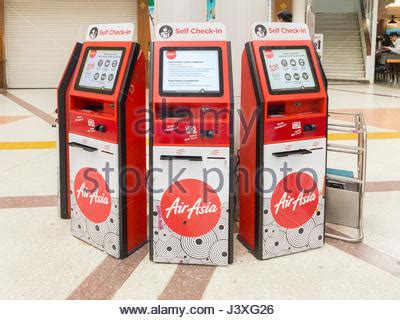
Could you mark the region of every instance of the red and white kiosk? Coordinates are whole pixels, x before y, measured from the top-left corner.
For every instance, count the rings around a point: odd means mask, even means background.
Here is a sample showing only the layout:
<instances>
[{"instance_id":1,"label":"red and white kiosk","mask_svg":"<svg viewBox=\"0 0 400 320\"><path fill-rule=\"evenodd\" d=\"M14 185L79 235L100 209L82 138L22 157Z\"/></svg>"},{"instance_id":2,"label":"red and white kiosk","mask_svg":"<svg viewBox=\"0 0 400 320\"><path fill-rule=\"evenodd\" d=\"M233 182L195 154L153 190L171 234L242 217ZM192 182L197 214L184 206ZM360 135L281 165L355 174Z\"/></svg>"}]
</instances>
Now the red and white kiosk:
<instances>
[{"instance_id":1,"label":"red and white kiosk","mask_svg":"<svg viewBox=\"0 0 400 320\"><path fill-rule=\"evenodd\" d=\"M147 242L146 189L146 137L145 58L138 43L133 42L134 26L129 24L93 25L89 27L85 43L76 45L60 83L58 91L59 143L60 167L60 200L61 218L71 218L73 235L117 258L124 258Z\"/></svg>"},{"instance_id":2,"label":"red and white kiosk","mask_svg":"<svg viewBox=\"0 0 400 320\"><path fill-rule=\"evenodd\" d=\"M227 265L233 261L233 221L232 198L233 191L232 166L233 142L233 97L230 43L226 41L225 26L218 23L191 23L189 24L159 24L156 29L157 40L152 45L151 55L150 106L152 113L151 121L149 199L150 212L149 223L150 258L153 262L210 265Z\"/></svg>"},{"instance_id":3,"label":"red and white kiosk","mask_svg":"<svg viewBox=\"0 0 400 320\"><path fill-rule=\"evenodd\" d=\"M241 102L242 121L241 134L240 163L240 223L239 240L254 253L258 259L266 259L320 247L324 244L324 217L327 132L327 111L328 101L326 80L317 56L306 25L293 23L257 23L252 26L253 40L247 43L242 58L242 79Z\"/></svg>"}]
</instances>

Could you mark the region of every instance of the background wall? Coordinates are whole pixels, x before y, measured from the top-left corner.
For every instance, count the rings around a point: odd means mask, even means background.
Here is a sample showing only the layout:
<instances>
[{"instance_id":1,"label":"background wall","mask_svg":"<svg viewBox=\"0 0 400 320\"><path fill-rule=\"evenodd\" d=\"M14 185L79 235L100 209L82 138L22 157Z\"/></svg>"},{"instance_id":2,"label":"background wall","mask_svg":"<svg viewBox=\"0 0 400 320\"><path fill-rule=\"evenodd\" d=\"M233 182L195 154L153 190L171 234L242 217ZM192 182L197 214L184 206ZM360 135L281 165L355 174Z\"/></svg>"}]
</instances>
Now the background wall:
<instances>
[{"instance_id":1,"label":"background wall","mask_svg":"<svg viewBox=\"0 0 400 320\"><path fill-rule=\"evenodd\" d=\"M314 10L316 13L325 12L333 13L337 13L356 12L357 7L356 5L358 0L313 0L313 4Z\"/></svg>"},{"instance_id":2,"label":"background wall","mask_svg":"<svg viewBox=\"0 0 400 320\"><path fill-rule=\"evenodd\" d=\"M201 22L206 21L207 11L206 5L206 1L200 0L156 0L155 5L155 18L157 22Z\"/></svg>"}]
</instances>

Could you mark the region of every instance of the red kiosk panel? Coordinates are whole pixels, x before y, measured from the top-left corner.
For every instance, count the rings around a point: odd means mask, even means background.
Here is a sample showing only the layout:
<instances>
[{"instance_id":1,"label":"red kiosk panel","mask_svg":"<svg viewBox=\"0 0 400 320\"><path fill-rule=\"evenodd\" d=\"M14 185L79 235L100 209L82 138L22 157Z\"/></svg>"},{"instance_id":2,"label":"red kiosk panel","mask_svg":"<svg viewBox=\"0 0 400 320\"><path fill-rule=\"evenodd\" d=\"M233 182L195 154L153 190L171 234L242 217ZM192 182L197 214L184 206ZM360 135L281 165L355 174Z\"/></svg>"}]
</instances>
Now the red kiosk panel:
<instances>
[{"instance_id":1,"label":"red kiosk panel","mask_svg":"<svg viewBox=\"0 0 400 320\"><path fill-rule=\"evenodd\" d=\"M255 119L253 126L241 128L240 171L240 221L239 240L260 259L266 259L319 247L323 245L324 237L324 208L325 198L324 191L326 166L327 110L327 89L324 75L308 33L307 25L302 24L260 23L254 25L254 40L246 44L242 59L242 96L241 106L244 123L250 123L251 119Z\"/></svg>"},{"instance_id":2,"label":"red kiosk panel","mask_svg":"<svg viewBox=\"0 0 400 320\"><path fill-rule=\"evenodd\" d=\"M96 247L117 258L124 258L141 246L147 241L146 226L146 190L145 186L146 158L146 139L144 130L137 130L145 121L145 61L144 56L137 43L132 42L131 37L118 35L133 34L133 26L129 24L120 25L99 25L90 27L86 41L81 47L79 58L68 81L62 81L59 92L65 92L64 96L59 95L59 101L64 101L58 109L65 108L65 132L60 138L65 139L64 148L59 151L67 160L66 170L59 173L67 182L67 189L61 189L61 193L66 193L65 202L70 211L72 235ZM103 37L111 31L120 30L115 37ZM67 90L62 88L67 82Z\"/></svg>"},{"instance_id":3,"label":"red kiosk panel","mask_svg":"<svg viewBox=\"0 0 400 320\"><path fill-rule=\"evenodd\" d=\"M150 257L153 262L211 265L225 265L232 262L233 257L232 166L233 142L233 101L230 47L229 42L220 40L194 41L178 39L174 42L173 37L169 41L160 40L152 44L152 76L150 91L150 105L152 109L150 152L151 189L150 198ZM199 24L196 29L213 28L214 24ZM170 27L175 33L179 26ZM181 30L193 30L189 27ZM214 28L219 29L218 23Z\"/></svg>"}]
</instances>

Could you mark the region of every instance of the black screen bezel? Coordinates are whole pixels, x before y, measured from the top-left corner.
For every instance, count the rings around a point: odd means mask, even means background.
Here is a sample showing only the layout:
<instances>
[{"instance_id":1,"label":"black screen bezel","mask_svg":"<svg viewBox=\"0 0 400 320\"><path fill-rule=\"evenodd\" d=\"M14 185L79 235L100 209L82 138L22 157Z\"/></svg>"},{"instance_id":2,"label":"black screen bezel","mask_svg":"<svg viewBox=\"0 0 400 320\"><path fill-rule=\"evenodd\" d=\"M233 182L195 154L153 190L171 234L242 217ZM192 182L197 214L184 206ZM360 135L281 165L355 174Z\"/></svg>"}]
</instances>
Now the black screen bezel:
<instances>
[{"instance_id":1,"label":"black screen bezel","mask_svg":"<svg viewBox=\"0 0 400 320\"><path fill-rule=\"evenodd\" d=\"M222 97L224 94L224 86L223 71L222 48L220 47L163 47L160 49L159 62L160 67L159 72L159 92L160 96L173 97ZM218 51L219 72L220 76L219 78L220 92L207 92L203 93L199 92L179 92L163 91L163 55L164 51L170 51L168 50L183 51Z\"/></svg>"},{"instance_id":2,"label":"black screen bezel","mask_svg":"<svg viewBox=\"0 0 400 320\"><path fill-rule=\"evenodd\" d=\"M117 82L125 55L126 48L124 47L105 47L91 46L86 48L82 61L77 78L75 84L74 89L80 91L89 92L109 95L113 95L115 91ZM111 90L106 90L84 87L79 85L85 64L90 50L99 50L97 51L105 50L109 50L122 51L122 53L120 61L114 82L113 87Z\"/></svg>"},{"instance_id":3,"label":"black screen bezel","mask_svg":"<svg viewBox=\"0 0 400 320\"><path fill-rule=\"evenodd\" d=\"M263 66L265 76L268 88L271 95L295 94L304 93L309 93L320 92L320 87L318 79L314 62L312 58L310 48L307 46L262 46L259 51ZM296 49L305 49L310 65L311 72L315 83L315 88L297 89L292 90L282 89L283 90L277 89L271 89L266 62L264 56L263 51L267 49L275 50Z\"/></svg>"}]
</instances>

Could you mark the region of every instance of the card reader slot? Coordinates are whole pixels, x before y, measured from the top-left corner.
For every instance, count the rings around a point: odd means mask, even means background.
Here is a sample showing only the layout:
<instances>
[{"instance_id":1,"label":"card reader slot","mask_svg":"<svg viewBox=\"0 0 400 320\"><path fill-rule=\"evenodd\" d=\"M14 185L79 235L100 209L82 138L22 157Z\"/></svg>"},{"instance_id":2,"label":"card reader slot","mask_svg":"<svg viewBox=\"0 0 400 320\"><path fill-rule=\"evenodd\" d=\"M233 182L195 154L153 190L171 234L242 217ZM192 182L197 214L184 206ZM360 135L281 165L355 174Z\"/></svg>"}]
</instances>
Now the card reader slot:
<instances>
[{"instance_id":1,"label":"card reader slot","mask_svg":"<svg viewBox=\"0 0 400 320\"><path fill-rule=\"evenodd\" d=\"M98 150L97 148L88 146L80 143L74 142L68 142L69 146L74 147L81 148L86 151L90 152L94 152Z\"/></svg>"},{"instance_id":2,"label":"card reader slot","mask_svg":"<svg viewBox=\"0 0 400 320\"><path fill-rule=\"evenodd\" d=\"M297 150L288 151L278 152L272 153L273 156L278 157L286 157L292 155L299 155L311 154L312 152L311 150L303 149L299 149Z\"/></svg>"},{"instance_id":3,"label":"card reader slot","mask_svg":"<svg viewBox=\"0 0 400 320\"><path fill-rule=\"evenodd\" d=\"M201 156L189 156L171 155L161 155L160 158L160 160L178 160L195 161L201 161L203 160Z\"/></svg>"},{"instance_id":4,"label":"card reader slot","mask_svg":"<svg viewBox=\"0 0 400 320\"><path fill-rule=\"evenodd\" d=\"M159 116L161 119L176 118L191 118L193 115L190 109L186 107L177 107L173 108L161 108L159 111Z\"/></svg>"},{"instance_id":5,"label":"card reader slot","mask_svg":"<svg viewBox=\"0 0 400 320\"><path fill-rule=\"evenodd\" d=\"M88 105L82 108L84 110L97 112L102 111L104 110L104 106L101 104L97 105Z\"/></svg>"}]
</instances>

